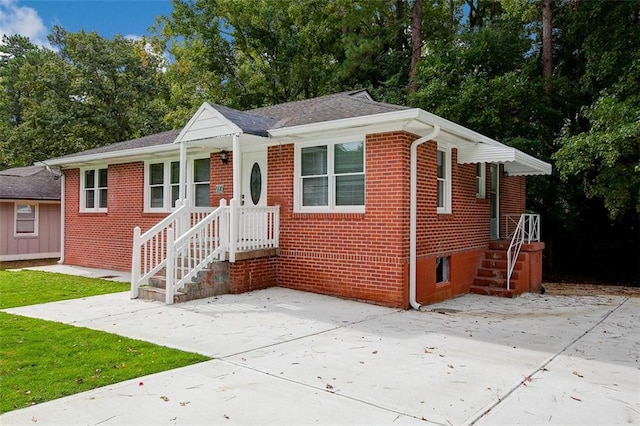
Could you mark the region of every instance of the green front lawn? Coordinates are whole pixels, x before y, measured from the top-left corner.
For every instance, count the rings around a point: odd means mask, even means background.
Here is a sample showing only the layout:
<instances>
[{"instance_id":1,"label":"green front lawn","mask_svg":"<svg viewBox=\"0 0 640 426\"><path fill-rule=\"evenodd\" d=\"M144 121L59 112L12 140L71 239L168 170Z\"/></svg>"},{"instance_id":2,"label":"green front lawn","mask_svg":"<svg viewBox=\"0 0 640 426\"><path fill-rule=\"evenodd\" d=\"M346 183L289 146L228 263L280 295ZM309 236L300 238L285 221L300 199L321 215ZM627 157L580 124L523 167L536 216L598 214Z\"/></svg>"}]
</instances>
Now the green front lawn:
<instances>
[{"instance_id":1,"label":"green front lawn","mask_svg":"<svg viewBox=\"0 0 640 426\"><path fill-rule=\"evenodd\" d=\"M145 375L189 365L211 359L205 356L181 351L109 333L0 312L0 413L5 412ZM128 290L128 284L116 283L103 280L31 271L12 272L0 271L0 307L5 308Z\"/></svg>"},{"instance_id":2,"label":"green front lawn","mask_svg":"<svg viewBox=\"0 0 640 426\"><path fill-rule=\"evenodd\" d=\"M130 284L63 274L35 271L8 271L0 270L0 309L78 298L96 295L126 291L130 289Z\"/></svg>"}]
</instances>

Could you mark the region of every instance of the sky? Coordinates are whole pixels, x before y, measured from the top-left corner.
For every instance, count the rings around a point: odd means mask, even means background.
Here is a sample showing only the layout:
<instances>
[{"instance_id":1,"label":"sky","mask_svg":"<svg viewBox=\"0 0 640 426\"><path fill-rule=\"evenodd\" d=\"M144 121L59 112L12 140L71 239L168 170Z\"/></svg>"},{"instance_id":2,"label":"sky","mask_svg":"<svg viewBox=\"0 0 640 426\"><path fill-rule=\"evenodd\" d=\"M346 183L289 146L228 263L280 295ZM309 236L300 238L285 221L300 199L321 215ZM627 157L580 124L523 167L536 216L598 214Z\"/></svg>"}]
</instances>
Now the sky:
<instances>
[{"instance_id":1,"label":"sky","mask_svg":"<svg viewBox=\"0 0 640 426\"><path fill-rule=\"evenodd\" d=\"M0 35L18 34L29 37L33 43L43 46L48 46L47 37L54 25L58 25L71 32L76 32L83 29L87 32L95 31L103 37L110 38L117 34L132 38L138 38L143 35L150 34L149 28L154 24L156 16L169 14L172 8L170 0L0 0Z\"/></svg>"}]
</instances>

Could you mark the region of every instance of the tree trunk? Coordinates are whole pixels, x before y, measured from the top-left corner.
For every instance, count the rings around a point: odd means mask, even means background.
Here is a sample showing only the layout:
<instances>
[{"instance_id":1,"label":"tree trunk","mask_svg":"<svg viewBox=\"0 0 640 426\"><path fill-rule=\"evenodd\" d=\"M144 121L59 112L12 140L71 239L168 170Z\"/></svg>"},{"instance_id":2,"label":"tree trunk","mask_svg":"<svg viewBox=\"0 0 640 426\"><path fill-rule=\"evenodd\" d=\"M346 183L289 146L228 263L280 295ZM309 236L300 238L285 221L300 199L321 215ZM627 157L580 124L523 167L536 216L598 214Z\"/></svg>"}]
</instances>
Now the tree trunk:
<instances>
[{"instance_id":1,"label":"tree trunk","mask_svg":"<svg viewBox=\"0 0 640 426\"><path fill-rule=\"evenodd\" d=\"M412 51L409 75L409 81L408 88L409 94L417 92L417 84L415 80L417 72L417 66L421 56L422 40L421 26L422 16L422 10L423 0L415 0L412 12L412 23L411 27Z\"/></svg>"}]
</instances>

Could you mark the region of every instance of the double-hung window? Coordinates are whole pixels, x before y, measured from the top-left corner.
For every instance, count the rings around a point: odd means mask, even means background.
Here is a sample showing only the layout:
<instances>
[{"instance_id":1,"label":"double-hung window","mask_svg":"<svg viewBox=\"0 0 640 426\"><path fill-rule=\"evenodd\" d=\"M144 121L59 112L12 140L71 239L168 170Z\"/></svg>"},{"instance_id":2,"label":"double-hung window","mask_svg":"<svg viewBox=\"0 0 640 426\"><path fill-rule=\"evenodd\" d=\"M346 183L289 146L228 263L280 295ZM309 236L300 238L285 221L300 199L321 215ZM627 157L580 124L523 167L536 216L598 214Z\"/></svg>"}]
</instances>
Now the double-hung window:
<instances>
[{"instance_id":1,"label":"double-hung window","mask_svg":"<svg viewBox=\"0 0 640 426\"><path fill-rule=\"evenodd\" d=\"M145 167L145 211L154 212L167 212L173 210L179 197L180 177L180 164L178 160L168 159L163 161L148 162ZM191 191L184 193L193 201L193 205L197 207L208 207L210 199L210 159L208 157L190 160L187 170L187 184Z\"/></svg>"},{"instance_id":2,"label":"double-hung window","mask_svg":"<svg viewBox=\"0 0 640 426\"><path fill-rule=\"evenodd\" d=\"M104 168L99 168L83 169L81 172L80 209L81 212L107 212L108 170L105 166Z\"/></svg>"},{"instance_id":3,"label":"double-hung window","mask_svg":"<svg viewBox=\"0 0 640 426\"><path fill-rule=\"evenodd\" d=\"M22 237L37 236L38 226L38 204L16 203L15 206L15 220L14 235L17 237Z\"/></svg>"},{"instance_id":4,"label":"double-hung window","mask_svg":"<svg viewBox=\"0 0 640 426\"><path fill-rule=\"evenodd\" d=\"M437 213L451 213L451 149L448 147L444 147L438 146L437 155Z\"/></svg>"},{"instance_id":5,"label":"double-hung window","mask_svg":"<svg viewBox=\"0 0 640 426\"><path fill-rule=\"evenodd\" d=\"M296 147L296 198L295 203L297 211L316 212L342 211L347 212L364 212L365 204L365 185L364 142L360 141L351 141L347 142L329 142L321 144L306 144Z\"/></svg>"}]
</instances>

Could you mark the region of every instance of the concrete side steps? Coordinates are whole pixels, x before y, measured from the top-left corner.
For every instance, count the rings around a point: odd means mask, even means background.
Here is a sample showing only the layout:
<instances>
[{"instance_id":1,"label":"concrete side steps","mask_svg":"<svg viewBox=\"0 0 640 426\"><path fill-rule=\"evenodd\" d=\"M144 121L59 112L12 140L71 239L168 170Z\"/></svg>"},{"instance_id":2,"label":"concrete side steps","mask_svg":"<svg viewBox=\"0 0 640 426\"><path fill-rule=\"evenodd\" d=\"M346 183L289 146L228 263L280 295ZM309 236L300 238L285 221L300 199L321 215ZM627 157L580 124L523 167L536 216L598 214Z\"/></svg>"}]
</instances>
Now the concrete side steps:
<instances>
[{"instance_id":1,"label":"concrete side steps","mask_svg":"<svg viewBox=\"0 0 640 426\"><path fill-rule=\"evenodd\" d=\"M489 245L489 249L485 251L484 257L478 270L473 284L470 288L470 292L476 294L506 297L512 298L517 294L513 289L507 290L507 269L508 265L506 252L510 243L507 241L492 241ZM518 259L515 264L511 279L512 285L519 280L521 272L524 266L522 261Z\"/></svg>"}]
</instances>

